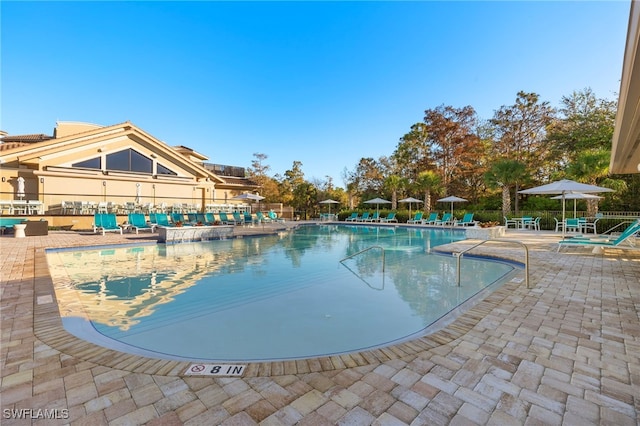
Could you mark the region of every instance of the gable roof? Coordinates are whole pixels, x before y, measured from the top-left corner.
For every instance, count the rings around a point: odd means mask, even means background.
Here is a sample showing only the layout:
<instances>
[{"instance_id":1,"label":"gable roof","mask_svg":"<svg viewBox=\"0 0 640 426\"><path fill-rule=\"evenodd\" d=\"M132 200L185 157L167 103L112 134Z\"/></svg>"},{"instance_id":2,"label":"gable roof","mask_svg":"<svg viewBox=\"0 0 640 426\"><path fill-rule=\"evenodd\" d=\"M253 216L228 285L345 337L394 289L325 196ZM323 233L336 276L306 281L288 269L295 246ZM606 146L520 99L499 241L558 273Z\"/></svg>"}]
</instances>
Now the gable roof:
<instances>
[{"instance_id":1,"label":"gable roof","mask_svg":"<svg viewBox=\"0 0 640 426\"><path fill-rule=\"evenodd\" d=\"M207 178L222 183L224 181L199 164L189 159L168 145L128 121L123 123L103 127L93 126L83 127L87 130L57 138L50 137L39 142L25 143L17 143L0 150L0 162L5 164L19 160L23 164L30 164L37 165L46 157L64 153L74 150L80 150L90 145L98 145L117 139L126 137L146 147L153 152L167 159L193 174L197 178Z\"/></svg>"}]
</instances>

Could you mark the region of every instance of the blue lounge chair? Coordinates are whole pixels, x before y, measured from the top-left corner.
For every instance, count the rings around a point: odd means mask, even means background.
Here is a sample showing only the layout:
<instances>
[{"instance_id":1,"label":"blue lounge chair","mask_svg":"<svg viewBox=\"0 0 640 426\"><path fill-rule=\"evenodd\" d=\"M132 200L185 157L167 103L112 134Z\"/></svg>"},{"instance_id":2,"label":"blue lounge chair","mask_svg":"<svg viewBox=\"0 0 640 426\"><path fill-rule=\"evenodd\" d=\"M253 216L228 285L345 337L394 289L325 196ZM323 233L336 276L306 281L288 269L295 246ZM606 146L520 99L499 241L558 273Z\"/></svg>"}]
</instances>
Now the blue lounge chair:
<instances>
[{"instance_id":1,"label":"blue lounge chair","mask_svg":"<svg viewBox=\"0 0 640 426\"><path fill-rule=\"evenodd\" d=\"M210 225L213 225L216 221L214 216L213 213L206 213L204 214L206 223Z\"/></svg>"},{"instance_id":2,"label":"blue lounge chair","mask_svg":"<svg viewBox=\"0 0 640 426\"><path fill-rule=\"evenodd\" d=\"M370 214L369 212L365 212L355 221L358 222L366 222L369 218Z\"/></svg>"},{"instance_id":3,"label":"blue lounge chair","mask_svg":"<svg viewBox=\"0 0 640 426\"><path fill-rule=\"evenodd\" d=\"M147 224L144 214L140 213L128 213L128 222L130 226L134 229L136 234L138 234L140 230L145 231L155 232L156 224Z\"/></svg>"},{"instance_id":4,"label":"blue lounge chair","mask_svg":"<svg viewBox=\"0 0 640 426\"><path fill-rule=\"evenodd\" d=\"M270 218L266 216L260 211L256 212L256 214L259 221L262 222L267 223L272 222L271 218Z\"/></svg>"},{"instance_id":5,"label":"blue lounge chair","mask_svg":"<svg viewBox=\"0 0 640 426\"><path fill-rule=\"evenodd\" d=\"M382 223L386 223L393 222L397 223L398 221L396 218L396 213L394 212L390 212L386 217L382 218L380 218L380 222Z\"/></svg>"},{"instance_id":6,"label":"blue lounge chair","mask_svg":"<svg viewBox=\"0 0 640 426\"><path fill-rule=\"evenodd\" d=\"M237 224L234 218L229 218L226 212L222 212L218 213L220 220L223 224L230 224L234 225Z\"/></svg>"},{"instance_id":7,"label":"blue lounge chair","mask_svg":"<svg viewBox=\"0 0 640 426\"><path fill-rule=\"evenodd\" d=\"M428 218L424 219L421 220L421 224L426 225L433 225L438 219L439 214L436 212L431 212Z\"/></svg>"},{"instance_id":8,"label":"blue lounge chair","mask_svg":"<svg viewBox=\"0 0 640 426\"><path fill-rule=\"evenodd\" d=\"M457 220L454 221L454 225L459 226L475 226L478 222L473 220L474 214L475 213L466 213L461 221L457 221Z\"/></svg>"},{"instance_id":9,"label":"blue lounge chair","mask_svg":"<svg viewBox=\"0 0 640 426\"><path fill-rule=\"evenodd\" d=\"M630 225L615 239L610 238L596 237L589 238L581 237L575 237L564 240L558 242L558 252L562 246L573 246L609 248L630 249L640 249L640 246L635 245L635 241L631 241L634 236L640 232L640 219L634 222Z\"/></svg>"},{"instance_id":10,"label":"blue lounge chair","mask_svg":"<svg viewBox=\"0 0 640 426\"><path fill-rule=\"evenodd\" d=\"M100 231L104 236L106 232L118 232L122 235L122 228L117 223L116 215L112 213L96 213L94 216L94 232Z\"/></svg>"},{"instance_id":11,"label":"blue lounge chair","mask_svg":"<svg viewBox=\"0 0 640 426\"><path fill-rule=\"evenodd\" d=\"M345 219L345 221L357 221L359 217L359 216L357 212L353 212L350 216Z\"/></svg>"},{"instance_id":12,"label":"blue lounge chair","mask_svg":"<svg viewBox=\"0 0 640 426\"><path fill-rule=\"evenodd\" d=\"M413 219L408 220L407 223L412 224L422 223L423 212L418 212L414 215Z\"/></svg>"},{"instance_id":13,"label":"blue lounge chair","mask_svg":"<svg viewBox=\"0 0 640 426\"><path fill-rule=\"evenodd\" d=\"M244 223L247 224L253 225L254 224L259 224L260 222L260 220L256 217L254 217L251 213L247 212L244 212L243 215Z\"/></svg>"},{"instance_id":14,"label":"blue lounge chair","mask_svg":"<svg viewBox=\"0 0 640 426\"><path fill-rule=\"evenodd\" d=\"M450 213L444 213L442 218L440 220L436 220L434 223L435 225L444 226L448 224L452 224L454 219L453 220L453 215Z\"/></svg>"},{"instance_id":15,"label":"blue lounge chair","mask_svg":"<svg viewBox=\"0 0 640 426\"><path fill-rule=\"evenodd\" d=\"M182 225L190 225L190 221L186 220L183 213L171 213L171 219L174 225L178 225L178 222L182 223Z\"/></svg>"},{"instance_id":16,"label":"blue lounge chair","mask_svg":"<svg viewBox=\"0 0 640 426\"><path fill-rule=\"evenodd\" d=\"M159 226L168 227L172 227L175 225L170 222L168 217L166 213L156 213L155 215L156 225Z\"/></svg>"},{"instance_id":17,"label":"blue lounge chair","mask_svg":"<svg viewBox=\"0 0 640 426\"><path fill-rule=\"evenodd\" d=\"M362 221L366 222L378 222L380 218L379 216L379 212L375 211L371 216L369 216Z\"/></svg>"}]
</instances>

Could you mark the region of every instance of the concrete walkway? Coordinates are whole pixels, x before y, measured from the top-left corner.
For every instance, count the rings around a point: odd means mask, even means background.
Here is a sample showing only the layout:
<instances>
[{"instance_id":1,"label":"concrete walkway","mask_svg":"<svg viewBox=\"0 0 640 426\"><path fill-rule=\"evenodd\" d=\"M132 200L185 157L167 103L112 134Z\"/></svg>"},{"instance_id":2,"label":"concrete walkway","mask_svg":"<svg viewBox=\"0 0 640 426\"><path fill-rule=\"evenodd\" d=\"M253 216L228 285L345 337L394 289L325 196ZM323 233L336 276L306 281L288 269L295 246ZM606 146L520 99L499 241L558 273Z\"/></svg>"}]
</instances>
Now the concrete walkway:
<instances>
[{"instance_id":1,"label":"concrete walkway","mask_svg":"<svg viewBox=\"0 0 640 426\"><path fill-rule=\"evenodd\" d=\"M75 338L62 328L43 248L97 245L154 240L149 234L102 235L68 232L52 232L47 236L19 239L0 237L1 283L1 425L104 425L338 425L467 425L482 424L505 425L537 424L552 425L638 425L640 421L640 251L609 250L597 256L582 248L555 253L557 234L509 230L505 238L523 242L529 247L531 289L522 282L510 281L444 329L429 336L389 348L312 360L249 364L242 378L217 378L184 376L187 363L142 358L98 347ZM515 245L490 243L483 250L501 256L522 260L524 252ZM269 229L238 227L238 233L264 232Z\"/></svg>"}]
</instances>

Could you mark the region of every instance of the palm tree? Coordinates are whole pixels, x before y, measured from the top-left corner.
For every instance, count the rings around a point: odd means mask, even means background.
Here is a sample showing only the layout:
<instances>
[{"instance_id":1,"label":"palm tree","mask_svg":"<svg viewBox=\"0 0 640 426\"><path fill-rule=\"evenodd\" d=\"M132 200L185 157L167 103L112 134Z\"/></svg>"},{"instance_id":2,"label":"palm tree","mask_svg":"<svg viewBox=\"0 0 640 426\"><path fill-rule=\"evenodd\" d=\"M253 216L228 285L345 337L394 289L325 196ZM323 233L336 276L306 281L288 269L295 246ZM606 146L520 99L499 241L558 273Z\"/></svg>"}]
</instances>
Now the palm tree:
<instances>
[{"instance_id":1,"label":"palm tree","mask_svg":"<svg viewBox=\"0 0 640 426\"><path fill-rule=\"evenodd\" d=\"M524 179L526 175L526 168L524 164L515 160L501 159L494 163L485 175L485 180L490 187L500 187L502 190L502 214L506 217L511 211L511 201L510 190L511 186Z\"/></svg>"},{"instance_id":2,"label":"palm tree","mask_svg":"<svg viewBox=\"0 0 640 426\"><path fill-rule=\"evenodd\" d=\"M405 186L406 180L397 175L393 174L387 177L384 182L384 187L391 191L392 198L391 201L392 203L391 207L393 211L397 209L397 195L398 191Z\"/></svg>"},{"instance_id":3,"label":"palm tree","mask_svg":"<svg viewBox=\"0 0 640 426\"><path fill-rule=\"evenodd\" d=\"M433 171L429 170L419 173L415 183L418 190L424 192L424 211L428 213L431 209L431 193L441 194L443 188L442 185L442 179L440 175Z\"/></svg>"},{"instance_id":4,"label":"palm tree","mask_svg":"<svg viewBox=\"0 0 640 426\"><path fill-rule=\"evenodd\" d=\"M568 175L578 181L595 185L599 185L618 190L624 190L626 186L625 182L621 180L607 178L609 173L610 151L606 149L596 149L581 152L577 155L576 160L568 165L567 170ZM598 207L598 199L590 200L587 200L587 215L593 217L597 213Z\"/></svg>"}]
</instances>

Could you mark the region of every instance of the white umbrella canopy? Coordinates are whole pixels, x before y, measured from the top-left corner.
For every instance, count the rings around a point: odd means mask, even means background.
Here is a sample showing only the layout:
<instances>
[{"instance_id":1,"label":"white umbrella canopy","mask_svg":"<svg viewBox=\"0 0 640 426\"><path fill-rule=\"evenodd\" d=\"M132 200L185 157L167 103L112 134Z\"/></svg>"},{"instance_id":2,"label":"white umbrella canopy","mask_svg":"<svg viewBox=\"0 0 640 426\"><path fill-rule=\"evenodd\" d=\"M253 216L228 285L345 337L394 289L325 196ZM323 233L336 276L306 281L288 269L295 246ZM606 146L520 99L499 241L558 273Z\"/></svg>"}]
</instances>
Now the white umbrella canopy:
<instances>
[{"instance_id":1,"label":"white umbrella canopy","mask_svg":"<svg viewBox=\"0 0 640 426\"><path fill-rule=\"evenodd\" d=\"M382 204L391 204L391 201L386 200L381 198L373 198L375 199L368 200L363 203L372 204L376 204L376 211L379 212L379 205Z\"/></svg>"},{"instance_id":2,"label":"white umbrella canopy","mask_svg":"<svg viewBox=\"0 0 640 426\"><path fill-rule=\"evenodd\" d=\"M602 199L603 197L587 193L570 192L564 195L564 199L574 199L574 219L577 215L577 199ZM559 195L550 198L552 199L556 199L563 200L563 195Z\"/></svg>"},{"instance_id":3,"label":"white umbrella canopy","mask_svg":"<svg viewBox=\"0 0 640 426\"><path fill-rule=\"evenodd\" d=\"M248 193L244 193L239 195L232 197L232 199L241 200L246 200L259 201L264 199L266 197L263 197L259 195Z\"/></svg>"},{"instance_id":4,"label":"white umbrella canopy","mask_svg":"<svg viewBox=\"0 0 640 426\"><path fill-rule=\"evenodd\" d=\"M464 202L468 201L468 200L455 196L449 196L444 198L436 200L439 202L450 202L451 204L451 215L453 219L453 203L456 202Z\"/></svg>"},{"instance_id":5,"label":"white umbrella canopy","mask_svg":"<svg viewBox=\"0 0 640 426\"><path fill-rule=\"evenodd\" d=\"M397 202L405 203L409 203L409 217L411 217L411 204L414 203L422 203L423 201L412 197L408 197L400 200Z\"/></svg>"},{"instance_id":6,"label":"white umbrella canopy","mask_svg":"<svg viewBox=\"0 0 640 426\"><path fill-rule=\"evenodd\" d=\"M569 193L588 193L613 192L613 190L611 189L594 185L586 184L566 179L561 180L544 185L519 191L517 192L524 194L561 194L562 203L563 207L562 212L562 221L565 222L565 203L564 201ZM563 225L563 240L565 233L565 229Z\"/></svg>"},{"instance_id":7,"label":"white umbrella canopy","mask_svg":"<svg viewBox=\"0 0 640 426\"><path fill-rule=\"evenodd\" d=\"M25 194L25 179L21 176L17 178L17 189L16 193L17 197L21 199L24 198Z\"/></svg>"},{"instance_id":8,"label":"white umbrella canopy","mask_svg":"<svg viewBox=\"0 0 640 426\"><path fill-rule=\"evenodd\" d=\"M335 200L329 199L321 201L320 200L319 204L328 204L329 208L329 214L331 214L331 204L340 204L340 202Z\"/></svg>"}]
</instances>

